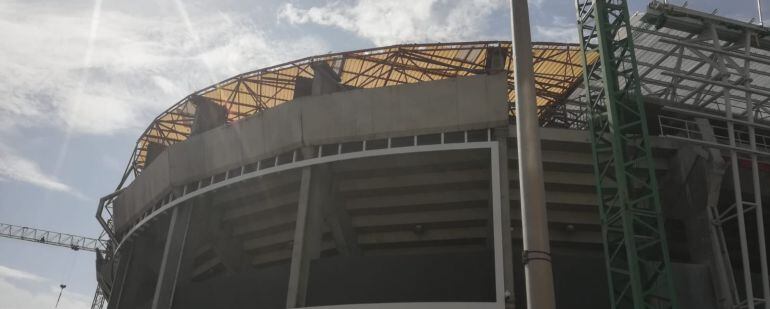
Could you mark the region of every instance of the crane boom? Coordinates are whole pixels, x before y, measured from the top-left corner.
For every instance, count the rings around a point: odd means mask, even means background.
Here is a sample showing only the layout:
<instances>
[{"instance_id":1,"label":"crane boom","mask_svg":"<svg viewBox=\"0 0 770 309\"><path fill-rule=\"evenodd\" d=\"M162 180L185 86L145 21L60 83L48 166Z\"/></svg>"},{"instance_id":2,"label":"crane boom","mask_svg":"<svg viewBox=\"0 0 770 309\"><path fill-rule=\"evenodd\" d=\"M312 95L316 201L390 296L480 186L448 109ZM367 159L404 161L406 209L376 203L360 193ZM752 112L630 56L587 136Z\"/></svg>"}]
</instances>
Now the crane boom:
<instances>
[{"instance_id":1,"label":"crane boom","mask_svg":"<svg viewBox=\"0 0 770 309\"><path fill-rule=\"evenodd\" d=\"M94 252L98 251L104 251L106 247L106 242L99 239L57 232L8 224L0 223L0 237L4 237L9 238L56 246L64 247L76 250L82 250Z\"/></svg>"}]
</instances>

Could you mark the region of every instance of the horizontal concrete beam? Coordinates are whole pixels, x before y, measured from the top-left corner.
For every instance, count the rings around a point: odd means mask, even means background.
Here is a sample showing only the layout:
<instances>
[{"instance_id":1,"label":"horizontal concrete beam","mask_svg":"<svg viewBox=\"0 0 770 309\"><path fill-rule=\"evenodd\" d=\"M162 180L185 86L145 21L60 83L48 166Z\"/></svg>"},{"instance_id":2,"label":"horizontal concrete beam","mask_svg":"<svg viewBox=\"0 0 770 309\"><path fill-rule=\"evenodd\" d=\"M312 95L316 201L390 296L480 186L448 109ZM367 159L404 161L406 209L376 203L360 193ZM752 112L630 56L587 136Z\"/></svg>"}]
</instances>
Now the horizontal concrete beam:
<instances>
[{"instance_id":1,"label":"horizontal concrete beam","mask_svg":"<svg viewBox=\"0 0 770 309\"><path fill-rule=\"evenodd\" d=\"M483 163L488 165L489 155L489 151L469 150L460 150L458 151L446 152L439 155L427 154L422 153L416 154L407 154L396 156L389 156L378 158L372 158L365 160L354 160L334 163L335 174L344 176L355 175L359 175L370 176L373 171L407 170L417 168L424 169L432 167L438 168L442 168L467 165L469 163L478 162Z\"/></svg>"},{"instance_id":2,"label":"horizontal concrete beam","mask_svg":"<svg viewBox=\"0 0 770 309\"><path fill-rule=\"evenodd\" d=\"M287 171L258 179L257 181L251 182L246 182L221 191L221 194L215 194L212 198L212 205L224 205L232 203L238 203L245 199L253 199L262 195L267 195L270 191L280 190L289 187L294 187L298 188L299 184L299 173L296 171Z\"/></svg>"},{"instance_id":3,"label":"horizontal concrete beam","mask_svg":"<svg viewBox=\"0 0 770 309\"><path fill-rule=\"evenodd\" d=\"M225 126L213 128L171 146L160 154L120 195L114 204L117 229L121 230L147 210L174 186L182 186L233 168L304 146L389 137L499 127L508 123L506 74L495 74L453 78L444 80L371 89L359 89L296 99Z\"/></svg>"},{"instance_id":4,"label":"horizontal concrete beam","mask_svg":"<svg viewBox=\"0 0 770 309\"><path fill-rule=\"evenodd\" d=\"M358 179L343 179L339 181L339 188L340 192L371 190L391 188L408 187L432 185L441 185L445 184L489 181L490 175L489 171L479 170L464 170L456 171L451 171L432 173L405 175L395 175L389 176Z\"/></svg>"},{"instance_id":5,"label":"horizontal concrete beam","mask_svg":"<svg viewBox=\"0 0 770 309\"><path fill-rule=\"evenodd\" d=\"M346 207L354 214L361 210L368 210L382 208L395 208L407 206L413 207L421 205L429 205L455 203L459 203L476 202L481 201L486 203L489 198L489 190L481 189L464 189L462 190L453 190L438 192L423 192L410 194L377 196L369 197L352 197L345 200Z\"/></svg>"},{"instance_id":6,"label":"horizontal concrete beam","mask_svg":"<svg viewBox=\"0 0 770 309\"><path fill-rule=\"evenodd\" d=\"M480 245L485 245L485 240L489 235L488 227L484 226L478 227L446 228L425 228L421 234L416 233L412 230L402 230L369 232L363 231L358 235L359 243L366 248L367 246L384 245L392 246L400 243L406 245L410 243L417 243L440 242L443 246L446 241L466 241L472 239L478 239ZM598 230L578 229L572 231L568 231L562 228L552 228L549 229L549 233L553 242L601 244L601 235ZM511 235L515 239L521 239L521 228L514 228Z\"/></svg>"},{"instance_id":7,"label":"horizontal concrete beam","mask_svg":"<svg viewBox=\"0 0 770 309\"><path fill-rule=\"evenodd\" d=\"M353 224L356 228L363 227L394 226L397 225L408 225L455 222L480 221L486 221L489 219L488 210L484 208L463 208L461 209L454 209L414 212L406 212L387 214L359 215L353 217Z\"/></svg>"},{"instance_id":8,"label":"horizontal concrete beam","mask_svg":"<svg viewBox=\"0 0 770 309\"><path fill-rule=\"evenodd\" d=\"M549 204L572 205L598 207L598 201L595 193L577 192L547 192L546 197L546 203ZM511 201L515 201L517 204L520 199L520 196L518 190L516 190L511 192Z\"/></svg>"},{"instance_id":9,"label":"horizontal concrete beam","mask_svg":"<svg viewBox=\"0 0 770 309\"><path fill-rule=\"evenodd\" d=\"M288 246L293 241L294 231L293 226L284 230L273 233L255 238L251 238L243 242L243 249L247 251L255 250L266 247L273 246L281 244L287 244L287 248Z\"/></svg>"},{"instance_id":10,"label":"horizontal concrete beam","mask_svg":"<svg viewBox=\"0 0 770 309\"><path fill-rule=\"evenodd\" d=\"M247 234L251 234L269 231L270 230L280 229L289 227L295 223L297 214L295 209L291 209L290 211L274 212L264 214L248 220L239 220L239 222L233 223L233 235L239 237Z\"/></svg>"},{"instance_id":11,"label":"horizontal concrete beam","mask_svg":"<svg viewBox=\"0 0 770 309\"><path fill-rule=\"evenodd\" d=\"M240 203L232 207L227 207L223 217L224 220L234 220L245 216L249 216L278 209L278 208L291 207L296 208L296 204L298 200L298 195L294 192L273 196L268 195L266 198L260 199L254 199Z\"/></svg>"}]
</instances>

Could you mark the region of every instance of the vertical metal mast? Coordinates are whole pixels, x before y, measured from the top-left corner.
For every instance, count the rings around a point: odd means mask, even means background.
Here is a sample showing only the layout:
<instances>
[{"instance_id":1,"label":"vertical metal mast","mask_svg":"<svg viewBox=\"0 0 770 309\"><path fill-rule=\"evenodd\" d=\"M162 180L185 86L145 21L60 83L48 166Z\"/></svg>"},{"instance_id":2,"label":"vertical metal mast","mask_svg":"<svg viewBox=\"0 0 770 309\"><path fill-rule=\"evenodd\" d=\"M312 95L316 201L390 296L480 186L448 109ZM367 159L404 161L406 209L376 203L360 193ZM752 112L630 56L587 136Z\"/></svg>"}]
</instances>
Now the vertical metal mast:
<instances>
[{"instance_id":1,"label":"vertical metal mast","mask_svg":"<svg viewBox=\"0 0 770 309\"><path fill-rule=\"evenodd\" d=\"M576 0L577 15L586 89L586 101L589 117L597 192L599 199L606 264L612 308L677 308L675 295L655 173L654 162L649 142L646 118L642 100L629 18L628 6L626 0ZM600 59L590 64L587 57L596 57Z\"/></svg>"},{"instance_id":2,"label":"vertical metal mast","mask_svg":"<svg viewBox=\"0 0 770 309\"><path fill-rule=\"evenodd\" d=\"M522 226L527 302L528 308L539 309L554 309L555 304L546 208L544 183L534 80L532 48L527 0L511 0L512 16L512 40L514 64L516 105L516 111L519 177L521 200Z\"/></svg>"}]
</instances>

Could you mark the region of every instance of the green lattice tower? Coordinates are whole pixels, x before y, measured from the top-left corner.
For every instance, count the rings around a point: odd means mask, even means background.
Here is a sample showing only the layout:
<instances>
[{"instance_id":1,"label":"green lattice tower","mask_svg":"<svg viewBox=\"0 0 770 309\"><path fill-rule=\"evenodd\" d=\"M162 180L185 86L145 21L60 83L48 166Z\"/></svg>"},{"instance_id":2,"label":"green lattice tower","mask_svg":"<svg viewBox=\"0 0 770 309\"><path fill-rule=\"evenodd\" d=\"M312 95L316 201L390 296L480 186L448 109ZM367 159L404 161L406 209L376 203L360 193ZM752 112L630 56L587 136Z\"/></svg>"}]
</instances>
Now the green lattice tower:
<instances>
[{"instance_id":1,"label":"green lattice tower","mask_svg":"<svg viewBox=\"0 0 770 309\"><path fill-rule=\"evenodd\" d=\"M589 118L597 192L599 199L605 257L612 308L677 308L675 295L655 173L632 39L627 2L623 0L576 0L578 23L586 88L585 97Z\"/></svg>"}]
</instances>

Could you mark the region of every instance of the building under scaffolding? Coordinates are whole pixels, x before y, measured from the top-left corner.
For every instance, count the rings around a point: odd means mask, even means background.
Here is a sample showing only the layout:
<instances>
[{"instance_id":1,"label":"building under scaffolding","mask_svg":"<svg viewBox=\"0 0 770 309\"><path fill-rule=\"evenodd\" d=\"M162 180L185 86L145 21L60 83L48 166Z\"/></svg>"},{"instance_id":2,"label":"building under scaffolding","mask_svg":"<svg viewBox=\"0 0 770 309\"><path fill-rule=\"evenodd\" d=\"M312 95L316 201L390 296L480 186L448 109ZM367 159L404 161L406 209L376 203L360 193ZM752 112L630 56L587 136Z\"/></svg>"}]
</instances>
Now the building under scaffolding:
<instances>
[{"instance_id":1,"label":"building under scaffolding","mask_svg":"<svg viewBox=\"0 0 770 309\"><path fill-rule=\"evenodd\" d=\"M117 308L284 308L356 305L362 308L484 308L523 307L522 240L514 119L516 115L510 42L466 42L458 43L402 45L316 56L244 73L191 94L159 115L141 135L117 190L101 199L97 218L106 230L102 238L108 246L97 258L99 290L94 305ZM633 36L666 228L666 233L679 308L770 308L763 201L770 198L770 29L653 1L645 13L633 16ZM534 43L533 54L548 216L558 308L610 308L610 300L597 191L594 169L584 97L582 53L577 45L561 43ZM586 63L596 62L600 55L585 54ZM512 271L513 283L503 278Z\"/></svg>"}]
</instances>

